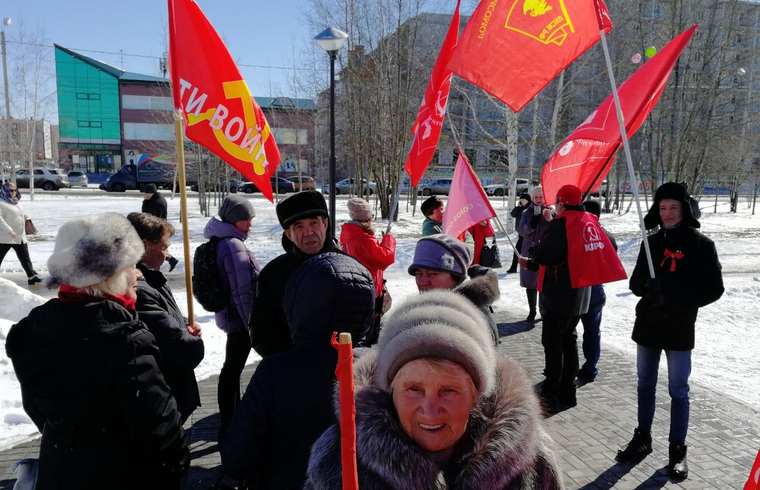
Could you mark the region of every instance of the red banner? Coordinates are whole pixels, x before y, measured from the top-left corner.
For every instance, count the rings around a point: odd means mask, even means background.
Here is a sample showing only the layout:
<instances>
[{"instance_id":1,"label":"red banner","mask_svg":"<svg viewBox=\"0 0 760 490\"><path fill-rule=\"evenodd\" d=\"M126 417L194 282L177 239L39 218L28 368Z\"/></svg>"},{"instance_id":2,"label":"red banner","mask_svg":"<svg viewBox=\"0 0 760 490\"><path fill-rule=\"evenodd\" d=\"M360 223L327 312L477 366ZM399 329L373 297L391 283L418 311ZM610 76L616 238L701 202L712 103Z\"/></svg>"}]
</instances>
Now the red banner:
<instances>
[{"instance_id":1,"label":"red banner","mask_svg":"<svg viewBox=\"0 0 760 490\"><path fill-rule=\"evenodd\" d=\"M561 71L597 42L600 38L600 29L609 32L612 27L607 9L602 0L482 0L469 20L450 61L448 68L461 77L484 89L505 103L517 113Z\"/></svg>"},{"instance_id":2,"label":"red banner","mask_svg":"<svg viewBox=\"0 0 760 490\"><path fill-rule=\"evenodd\" d=\"M547 205L555 202L557 190L564 185L570 184L575 185L584 193L598 188L611 167L615 153L622 144L622 136L617 118L613 96L611 94L563 143L544 165L541 182L543 187L544 198ZM657 54L648 61L617 89L627 133L629 137L635 133L656 104L680 55L688 43L697 27L696 25L685 31L669 43Z\"/></svg>"},{"instance_id":3,"label":"red banner","mask_svg":"<svg viewBox=\"0 0 760 490\"><path fill-rule=\"evenodd\" d=\"M280 160L279 150L263 113L251 94L236 65L220 37L193 0L168 0L169 15L170 67L171 82L175 108L182 110L186 137L210 150L256 185L265 197L272 201L272 191L269 177L275 172Z\"/></svg>"},{"instance_id":4,"label":"red banner","mask_svg":"<svg viewBox=\"0 0 760 490\"><path fill-rule=\"evenodd\" d=\"M443 218L443 233L457 237L473 225L496 216L494 211L478 179L460 148L457 148L459 155L453 177L449 195L446 205Z\"/></svg>"},{"instance_id":5,"label":"red banner","mask_svg":"<svg viewBox=\"0 0 760 490\"><path fill-rule=\"evenodd\" d=\"M760 490L760 453L759 451L754 463L748 479L743 488L743 490Z\"/></svg>"},{"instance_id":6,"label":"red banner","mask_svg":"<svg viewBox=\"0 0 760 490\"><path fill-rule=\"evenodd\" d=\"M446 68L456 44L459 31L459 9L461 0L458 0L456 10L453 16L446 36L433 69L426 91L411 133L415 135L409 154L405 163L405 169L411 179L411 187L416 188L430 163L435 151L440 135L450 89L451 71Z\"/></svg>"}]
</instances>

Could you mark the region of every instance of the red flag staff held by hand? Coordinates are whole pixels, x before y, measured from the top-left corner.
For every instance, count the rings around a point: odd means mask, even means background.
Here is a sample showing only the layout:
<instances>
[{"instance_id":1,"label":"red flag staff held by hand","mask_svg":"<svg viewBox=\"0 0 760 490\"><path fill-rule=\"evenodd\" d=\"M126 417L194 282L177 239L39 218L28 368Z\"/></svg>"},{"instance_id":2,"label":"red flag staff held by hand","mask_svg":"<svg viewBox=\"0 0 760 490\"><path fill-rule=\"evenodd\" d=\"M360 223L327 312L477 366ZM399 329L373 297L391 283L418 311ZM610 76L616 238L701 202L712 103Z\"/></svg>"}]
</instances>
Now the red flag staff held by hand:
<instances>
[{"instance_id":1,"label":"red flag staff held by hand","mask_svg":"<svg viewBox=\"0 0 760 490\"><path fill-rule=\"evenodd\" d=\"M341 438L342 486L343 490L359 490L356 454L356 433L354 387L353 374L353 352L351 334L334 332L331 340L332 344L338 351L338 361L335 372L339 387L340 428Z\"/></svg>"}]
</instances>

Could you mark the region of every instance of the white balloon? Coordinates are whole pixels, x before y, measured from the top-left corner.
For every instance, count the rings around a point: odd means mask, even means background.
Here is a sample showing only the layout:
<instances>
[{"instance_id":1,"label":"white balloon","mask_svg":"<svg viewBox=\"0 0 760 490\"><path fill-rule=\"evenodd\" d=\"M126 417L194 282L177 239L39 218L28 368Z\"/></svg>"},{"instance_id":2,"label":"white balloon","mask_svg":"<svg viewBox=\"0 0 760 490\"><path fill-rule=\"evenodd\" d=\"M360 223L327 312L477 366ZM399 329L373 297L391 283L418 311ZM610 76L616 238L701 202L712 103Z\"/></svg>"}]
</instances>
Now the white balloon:
<instances>
[{"instance_id":1,"label":"white balloon","mask_svg":"<svg viewBox=\"0 0 760 490\"><path fill-rule=\"evenodd\" d=\"M737 72L738 72L739 75L744 76L746 74L746 70L743 68L739 68Z\"/></svg>"}]
</instances>

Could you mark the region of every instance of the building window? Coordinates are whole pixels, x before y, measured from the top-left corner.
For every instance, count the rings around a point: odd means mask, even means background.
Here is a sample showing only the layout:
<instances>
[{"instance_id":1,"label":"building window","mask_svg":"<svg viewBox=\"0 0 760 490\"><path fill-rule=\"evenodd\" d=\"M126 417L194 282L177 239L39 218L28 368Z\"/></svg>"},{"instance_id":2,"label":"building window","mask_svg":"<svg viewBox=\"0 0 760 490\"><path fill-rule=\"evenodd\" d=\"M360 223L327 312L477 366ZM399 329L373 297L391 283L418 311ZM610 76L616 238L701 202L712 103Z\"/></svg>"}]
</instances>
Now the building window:
<instances>
[{"instance_id":1,"label":"building window","mask_svg":"<svg viewBox=\"0 0 760 490\"><path fill-rule=\"evenodd\" d=\"M100 100L101 98L99 93L89 93L77 92L75 97L79 100Z\"/></svg>"},{"instance_id":2,"label":"building window","mask_svg":"<svg viewBox=\"0 0 760 490\"><path fill-rule=\"evenodd\" d=\"M279 145L306 145L308 142L308 132L306 129L288 128L271 128L271 132L275 139Z\"/></svg>"},{"instance_id":3,"label":"building window","mask_svg":"<svg viewBox=\"0 0 760 490\"><path fill-rule=\"evenodd\" d=\"M466 149L465 148L464 153L471 167L475 167L477 163L477 150L473 149Z\"/></svg>"},{"instance_id":4,"label":"building window","mask_svg":"<svg viewBox=\"0 0 760 490\"><path fill-rule=\"evenodd\" d=\"M170 124L129 123L124 123L124 140L142 140L165 141L173 141L175 136L174 131L174 126Z\"/></svg>"},{"instance_id":5,"label":"building window","mask_svg":"<svg viewBox=\"0 0 760 490\"><path fill-rule=\"evenodd\" d=\"M102 122L100 121L87 121L82 120L78 121L78 127L83 128L102 128Z\"/></svg>"},{"instance_id":6,"label":"building window","mask_svg":"<svg viewBox=\"0 0 760 490\"><path fill-rule=\"evenodd\" d=\"M173 110L173 103L171 97L140 96L132 95L124 95L122 98L122 108L130 110L162 110L169 111Z\"/></svg>"}]
</instances>

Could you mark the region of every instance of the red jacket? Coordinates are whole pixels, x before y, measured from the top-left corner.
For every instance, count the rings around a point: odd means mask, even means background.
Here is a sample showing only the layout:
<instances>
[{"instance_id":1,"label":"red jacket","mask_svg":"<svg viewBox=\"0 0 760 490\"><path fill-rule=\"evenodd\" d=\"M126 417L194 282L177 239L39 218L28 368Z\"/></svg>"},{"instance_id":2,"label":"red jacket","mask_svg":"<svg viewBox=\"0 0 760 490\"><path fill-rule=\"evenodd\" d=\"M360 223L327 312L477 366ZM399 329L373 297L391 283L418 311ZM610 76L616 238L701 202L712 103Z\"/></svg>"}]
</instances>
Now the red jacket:
<instances>
[{"instance_id":1,"label":"red jacket","mask_svg":"<svg viewBox=\"0 0 760 490\"><path fill-rule=\"evenodd\" d=\"M494 236L494 230L489 219L485 227L478 223L477 223L470 228L468 230L473 237L474 245L474 251L472 264L479 264L481 252L486 238Z\"/></svg>"},{"instance_id":2,"label":"red jacket","mask_svg":"<svg viewBox=\"0 0 760 490\"><path fill-rule=\"evenodd\" d=\"M350 222L342 225L340 239L341 250L353 257L368 269L373 278L376 289L376 298L381 295L383 288L383 271L395 261L396 238L389 234L384 236L380 243L375 236L368 233L359 225Z\"/></svg>"}]
</instances>

